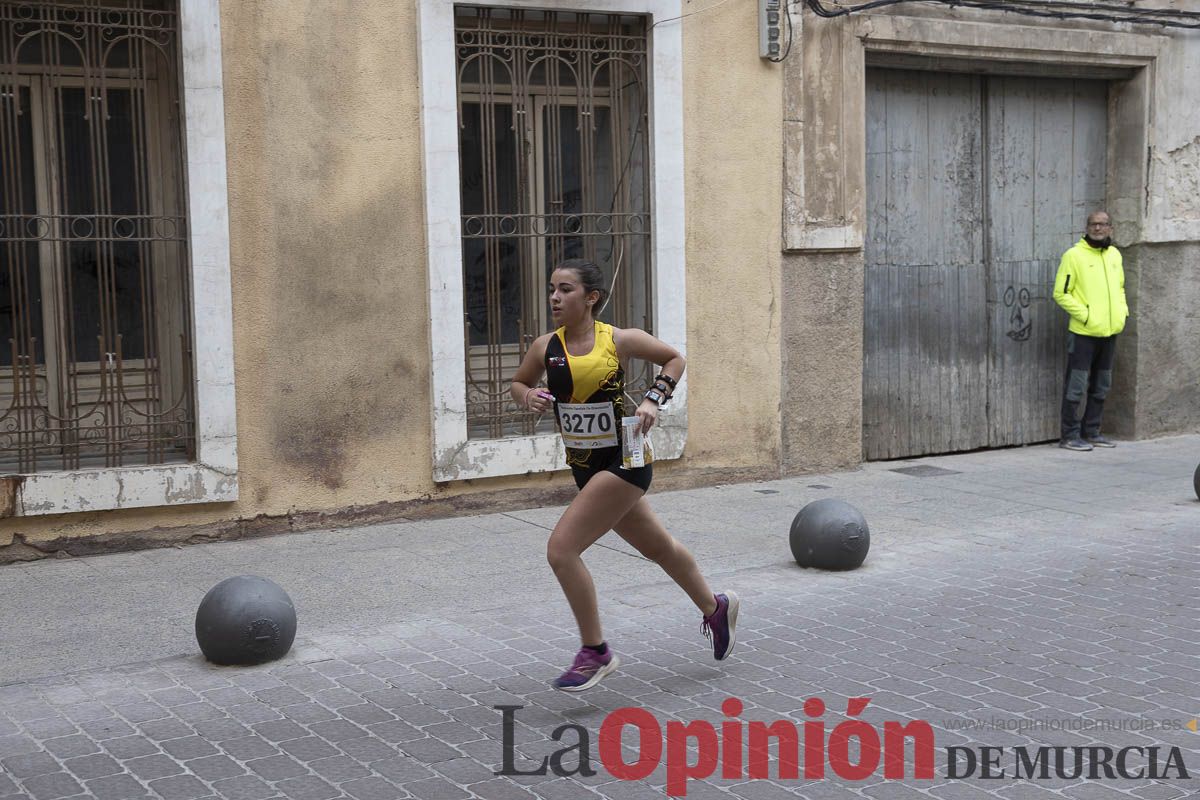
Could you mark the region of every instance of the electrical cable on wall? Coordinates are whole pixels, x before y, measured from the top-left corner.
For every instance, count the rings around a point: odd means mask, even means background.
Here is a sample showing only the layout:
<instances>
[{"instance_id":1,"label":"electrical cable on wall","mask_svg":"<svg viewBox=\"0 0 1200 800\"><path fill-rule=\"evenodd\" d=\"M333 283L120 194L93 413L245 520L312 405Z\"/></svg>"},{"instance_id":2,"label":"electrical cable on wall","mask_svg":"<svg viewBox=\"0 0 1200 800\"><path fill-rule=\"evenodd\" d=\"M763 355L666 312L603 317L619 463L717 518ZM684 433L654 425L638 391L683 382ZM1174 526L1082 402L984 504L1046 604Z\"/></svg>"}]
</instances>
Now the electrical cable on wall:
<instances>
[{"instance_id":1,"label":"electrical cable on wall","mask_svg":"<svg viewBox=\"0 0 1200 800\"><path fill-rule=\"evenodd\" d=\"M707 7L691 12L674 17L665 18L654 23L650 26L651 30L659 25L675 21L681 20L685 18L710 11L727 3L730 0L719 0L719 2Z\"/></svg>"},{"instance_id":2,"label":"electrical cable on wall","mask_svg":"<svg viewBox=\"0 0 1200 800\"><path fill-rule=\"evenodd\" d=\"M788 33L787 44L783 53L777 58L768 58L767 60L773 63L781 63L786 60L792 47L794 32L790 8L796 0L786 0L782 7L782 12L786 18Z\"/></svg>"},{"instance_id":3,"label":"electrical cable on wall","mask_svg":"<svg viewBox=\"0 0 1200 800\"><path fill-rule=\"evenodd\" d=\"M845 16L855 13L905 3L922 2L948 6L1002 11L1029 16L1058 19L1089 19L1117 23L1129 23L1191 29L1200 29L1200 12L1183 11L1172 9L1136 9L1108 4L1090 3L1083 5L1065 0L1008 0L1001 2L994 0L875 0L855 5L834 4L836 9L827 8L821 0L807 0L808 8L819 16L829 18Z\"/></svg>"}]
</instances>

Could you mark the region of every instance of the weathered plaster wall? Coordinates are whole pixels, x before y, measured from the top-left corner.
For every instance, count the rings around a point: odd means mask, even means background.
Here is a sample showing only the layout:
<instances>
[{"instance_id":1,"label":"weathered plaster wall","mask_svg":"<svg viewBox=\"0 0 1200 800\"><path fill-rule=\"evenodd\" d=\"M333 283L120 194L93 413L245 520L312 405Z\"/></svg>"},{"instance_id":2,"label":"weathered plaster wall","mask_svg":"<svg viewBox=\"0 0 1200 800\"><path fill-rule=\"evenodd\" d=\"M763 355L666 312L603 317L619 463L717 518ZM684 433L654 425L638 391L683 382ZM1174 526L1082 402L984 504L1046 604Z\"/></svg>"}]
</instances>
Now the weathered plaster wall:
<instances>
[{"instance_id":1,"label":"weathered plaster wall","mask_svg":"<svg viewBox=\"0 0 1200 800\"><path fill-rule=\"evenodd\" d=\"M1200 105L1196 88L1200 79L1200 31L1173 33L1156 69L1158 84L1152 118L1154 135L1150 144L1148 162L1149 171L1146 204L1147 222L1143 237L1145 241L1200 241ZM1200 3L1193 3L1191 10L1200 11Z\"/></svg>"},{"instance_id":2,"label":"weathered plaster wall","mask_svg":"<svg viewBox=\"0 0 1200 800\"><path fill-rule=\"evenodd\" d=\"M747 474L777 474L780 455L780 390L778 376L781 314L779 200L781 189L781 68L757 57L757 13L752 3L705 3L712 9L684 19L685 138L688 324L689 428L685 457L677 467L689 469L747 470Z\"/></svg>"},{"instance_id":3,"label":"weathered plaster wall","mask_svg":"<svg viewBox=\"0 0 1200 800\"><path fill-rule=\"evenodd\" d=\"M1200 105L1196 88L1200 79L1200 33L1174 34L1158 68L1159 84L1153 116L1154 126L1148 161L1147 218L1141 243L1132 249L1136 298L1131 307L1135 313L1134 346L1128 377L1133 384L1132 434L1141 437L1200 431L1200 363L1196 352L1200 337L1200 200ZM1200 3L1190 2L1187 7L1200 12ZM1116 379L1124 380L1118 368Z\"/></svg>"},{"instance_id":4,"label":"weathered plaster wall","mask_svg":"<svg viewBox=\"0 0 1200 800\"><path fill-rule=\"evenodd\" d=\"M414 29L413 9L404 3L365 2L288 5L230 3L225 6L226 94L230 170L231 222L243 490L250 511L266 513L367 503L429 488L420 468L425 456L428 333L423 305L423 237L416 85L395 77L416 72L412 38L379 34Z\"/></svg>"},{"instance_id":5,"label":"weathered plaster wall","mask_svg":"<svg viewBox=\"0 0 1200 800\"><path fill-rule=\"evenodd\" d=\"M87 552L98 547L249 535L327 524L564 501L574 489L566 473L437 484L431 478L429 327L415 3L368 0L351 5L329 1L298 4L277 1L222 4L222 20L241 498L236 503L0 520L0 559L38 556L38 548ZM684 25L686 209L690 433L683 461L661 466L659 487L778 473L779 456L780 70L757 58L757 24L753 5L709 2L710 10L670 23Z\"/></svg>"},{"instance_id":6,"label":"weathered plaster wall","mask_svg":"<svg viewBox=\"0 0 1200 800\"><path fill-rule=\"evenodd\" d=\"M784 320L781 368L784 402L782 418L783 468L788 473L820 471L859 463L861 456L863 265L862 253L808 253L786 255L782 267Z\"/></svg>"},{"instance_id":7,"label":"weathered plaster wall","mask_svg":"<svg viewBox=\"0 0 1200 800\"><path fill-rule=\"evenodd\" d=\"M1119 433L1140 438L1200 431L1200 360L1196 357L1200 338L1200 242L1178 243L1141 244L1125 250L1126 286L1134 316L1119 340L1118 361L1115 369L1112 402Z\"/></svg>"}]
</instances>

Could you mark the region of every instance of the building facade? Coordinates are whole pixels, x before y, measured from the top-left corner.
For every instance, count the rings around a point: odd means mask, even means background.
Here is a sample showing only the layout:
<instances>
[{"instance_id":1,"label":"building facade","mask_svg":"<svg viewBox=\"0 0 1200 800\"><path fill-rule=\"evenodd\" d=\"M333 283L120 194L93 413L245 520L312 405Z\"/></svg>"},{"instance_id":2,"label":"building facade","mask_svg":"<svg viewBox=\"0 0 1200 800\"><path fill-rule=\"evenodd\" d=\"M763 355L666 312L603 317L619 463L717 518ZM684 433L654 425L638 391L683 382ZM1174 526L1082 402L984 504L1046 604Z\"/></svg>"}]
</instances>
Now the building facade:
<instances>
[{"instance_id":1,"label":"building facade","mask_svg":"<svg viewBox=\"0 0 1200 800\"><path fill-rule=\"evenodd\" d=\"M801 56L785 63L783 248L782 281L786 307L799 313L783 315L783 394L782 436L785 470L803 468L808 453L832 449L844 459L898 457L1045 441L1058 437L1054 408L1062 387L1066 318L1050 297L1060 253L1080 238L1088 210L1109 209L1124 260L1132 316L1120 339L1106 427L1120 436L1149 437L1196 430L1200 422L1200 371L1186 354L1199 339L1195 316L1200 210L1196 195L1197 93L1191 84L1200 69L1195 3L1138 3L1123 18L1163 8L1178 27L1084 18L1059 19L935 4L905 4L834 18L803 14Z\"/></svg>"},{"instance_id":2,"label":"building facade","mask_svg":"<svg viewBox=\"0 0 1200 800\"><path fill-rule=\"evenodd\" d=\"M522 413L503 391L529 340L546 329L545 274L561 258L592 258L613 280L605 320L647 328L688 355L688 372L656 434L660 487L749 480L890 458L1054 439L1065 323L1048 298L1054 266L1095 206L1113 211L1134 317L1121 342L1108 426L1116 435L1146 437L1200 429L1200 375L1188 347L1200 339L1195 274L1200 253L1198 39L1190 30L1099 20L1055 20L918 3L823 19L819 3L789 6L791 48L779 63L758 57L758 12L753 3L605 0L571 2L219 3L214 0L0 1L0 164L4 165L0 241L9 351L0 363L9 411L1 421L0 561L564 501L574 492L551 421ZM634 391L650 367L630 365Z\"/></svg>"}]
</instances>

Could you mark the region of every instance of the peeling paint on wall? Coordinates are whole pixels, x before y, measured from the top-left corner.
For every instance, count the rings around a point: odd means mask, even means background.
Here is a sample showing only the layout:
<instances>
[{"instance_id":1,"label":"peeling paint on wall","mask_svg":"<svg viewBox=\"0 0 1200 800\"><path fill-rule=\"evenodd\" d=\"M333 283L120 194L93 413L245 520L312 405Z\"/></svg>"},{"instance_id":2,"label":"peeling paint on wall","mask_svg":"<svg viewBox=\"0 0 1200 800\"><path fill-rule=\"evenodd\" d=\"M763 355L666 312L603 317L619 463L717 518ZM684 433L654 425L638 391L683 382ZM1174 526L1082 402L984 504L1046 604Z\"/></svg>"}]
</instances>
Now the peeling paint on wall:
<instances>
[{"instance_id":1,"label":"peeling paint on wall","mask_svg":"<svg viewBox=\"0 0 1200 800\"><path fill-rule=\"evenodd\" d=\"M20 493L25 480L23 476L15 475L0 477L0 518L7 518L17 515Z\"/></svg>"},{"instance_id":2,"label":"peeling paint on wall","mask_svg":"<svg viewBox=\"0 0 1200 800\"><path fill-rule=\"evenodd\" d=\"M1165 206L1172 218L1180 220L1200 220L1200 135L1196 135L1190 142L1161 154L1157 149L1152 156L1153 170L1151 174L1150 191L1154 191L1156 184L1166 200Z\"/></svg>"},{"instance_id":3,"label":"peeling paint on wall","mask_svg":"<svg viewBox=\"0 0 1200 800\"><path fill-rule=\"evenodd\" d=\"M202 500L205 495L205 489L204 482L200 475L193 473L186 476L178 486L173 479L167 481L165 496L168 503L189 502L196 502Z\"/></svg>"}]
</instances>

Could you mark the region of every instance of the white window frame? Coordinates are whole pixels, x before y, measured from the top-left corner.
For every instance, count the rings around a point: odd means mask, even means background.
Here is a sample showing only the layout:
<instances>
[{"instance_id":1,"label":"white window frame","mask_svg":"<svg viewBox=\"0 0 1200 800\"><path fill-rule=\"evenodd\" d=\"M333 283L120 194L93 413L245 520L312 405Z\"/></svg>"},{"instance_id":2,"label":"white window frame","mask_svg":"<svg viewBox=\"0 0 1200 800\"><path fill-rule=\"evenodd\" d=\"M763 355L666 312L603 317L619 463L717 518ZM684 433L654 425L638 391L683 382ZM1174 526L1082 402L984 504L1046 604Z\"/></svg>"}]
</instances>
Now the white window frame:
<instances>
[{"instance_id":1,"label":"white window frame","mask_svg":"<svg viewBox=\"0 0 1200 800\"><path fill-rule=\"evenodd\" d=\"M430 314L433 478L440 482L565 469L565 453L557 433L498 439L468 439L467 424L463 282L454 17L452 0L418 0ZM561 10L648 15L649 38L650 126L653 296L654 332L660 339L686 354L682 48L680 0L580 0ZM687 426L687 378L680 383L653 433L656 459L675 459L683 455ZM545 0L467 0L466 5L540 9L548 7Z\"/></svg>"},{"instance_id":2,"label":"white window frame","mask_svg":"<svg viewBox=\"0 0 1200 800\"><path fill-rule=\"evenodd\" d=\"M187 206L190 237L195 397L196 460L187 464L92 469L40 473L5 478L15 485L14 515L23 516L238 500L234 371L227 187L219 0L180 0L180 47L182 55L182 87Z\"/></svg>"}]
</instances>

